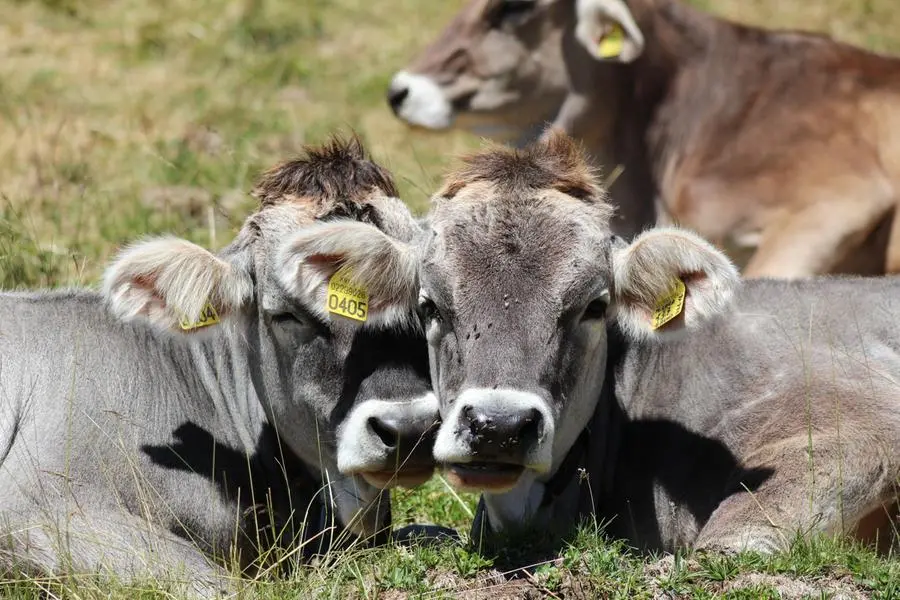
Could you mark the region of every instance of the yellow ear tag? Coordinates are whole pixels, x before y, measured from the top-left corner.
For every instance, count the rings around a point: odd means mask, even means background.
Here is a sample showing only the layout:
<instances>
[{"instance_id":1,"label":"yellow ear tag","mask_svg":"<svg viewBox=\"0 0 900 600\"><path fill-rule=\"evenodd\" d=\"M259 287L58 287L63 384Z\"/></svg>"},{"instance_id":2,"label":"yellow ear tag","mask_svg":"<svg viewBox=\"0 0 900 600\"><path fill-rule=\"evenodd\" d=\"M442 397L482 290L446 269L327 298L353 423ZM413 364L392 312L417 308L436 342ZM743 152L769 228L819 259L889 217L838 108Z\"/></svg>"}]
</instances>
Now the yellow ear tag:
<instances>
[{"instance_id":1,"label":"yellow ear tag","mask_svg":"<svg viewBox=\"0 0 900 600\"><path fill-rule=\"evenodd\" d=\"M621 26L617 22L609 32L604 35L597 43L597 53L600 57L605 59L614 58L620 56L624 47L625 35Z\"/></svg>"},{"instance_id":2,"label":"yellow ear tag","mask_svg":"<svg viewBox=\"0 0 900 600\"><path fill-rule=\"evenodd\" d=\"M217 312L213 305L207 301L196 321L192 322L188 320L186 316L182 316L179 321L180 326L182 330L189 331L216 324L220 322Z\"/></svg>"},{"instance_id":3,"label":"yellow ear tag","mask_svg":"<svg viewBox=\"0 0 900 600\"><path fill-rule=\"evenodd\" d=\"M342 267L329 280L327 292L327 308L329 312L363 322L367 320L369 306L368 293L366 289L352 282L352 272L346 267Z\"/></svg>"},{"instance_id":4,"label":"yellow ear tag","mask_svg":"<svg viewBox=\"0 0 900 600\"><path fill-rule=\"evenodd\" d=\"M672 289L665 295L657 300L656 307L651 318L651 329L658 329L679 315L683 310L686 288L682 280L677 279Z\"/></svg>"}]
</instances>

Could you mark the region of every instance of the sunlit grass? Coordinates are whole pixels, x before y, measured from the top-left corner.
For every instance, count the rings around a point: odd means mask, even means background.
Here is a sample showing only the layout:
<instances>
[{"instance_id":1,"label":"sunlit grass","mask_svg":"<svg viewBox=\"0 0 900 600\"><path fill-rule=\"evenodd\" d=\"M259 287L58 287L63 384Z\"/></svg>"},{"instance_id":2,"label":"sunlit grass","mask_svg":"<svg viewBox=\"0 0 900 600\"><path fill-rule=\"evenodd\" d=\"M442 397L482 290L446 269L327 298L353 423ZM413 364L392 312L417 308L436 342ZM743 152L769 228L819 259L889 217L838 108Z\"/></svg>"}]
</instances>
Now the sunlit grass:
<instances>
[{"instance_id":1,"label":"sunlit grass","mask_svg":"<svg viewBox=\"0 0 900 600\"><path fill-rule=\"evenodd\" d=\"M119 244L163 230L216 249L228 242L254 203L247 193L259 171L338 130L357 130L376 157L394 172L404 199L421 213L450 157L478 143L464 134L436 135L410 131L393 118L383 98L389 77L430 40L463 2L336 0L158 0L153 2L74 0L6 0L0 26L0 288L93 285ZM831 542L796 545L790 552L772 557L684 556L662 562L630 552L622 545L584 531L556 557L509 584L502 576L511 557L482 549L466 538L476 497L451 494L438 478L419 490L394 493L394 523L432 522L459 528L465 541L424 548L355 549L301 569L288 579L270 579L248 584L254 598L374 597L379 594L453 596L461 589L478 590L482 597L522 597L526 588L546 597L631 597L686 596L775 597L781 576L796 579L828 596L842 581L861 597L900 598L898 563L853 546ZM695 0L694 4L748 23L822 31L878 51L900 53L900 15L895 0ZM136 590L105 580L78 577L54 580L0 579L0 596L8 598L169 598L158 581ZM529 543L509 546L527 554Z\"/></svg>"}]
</instances>

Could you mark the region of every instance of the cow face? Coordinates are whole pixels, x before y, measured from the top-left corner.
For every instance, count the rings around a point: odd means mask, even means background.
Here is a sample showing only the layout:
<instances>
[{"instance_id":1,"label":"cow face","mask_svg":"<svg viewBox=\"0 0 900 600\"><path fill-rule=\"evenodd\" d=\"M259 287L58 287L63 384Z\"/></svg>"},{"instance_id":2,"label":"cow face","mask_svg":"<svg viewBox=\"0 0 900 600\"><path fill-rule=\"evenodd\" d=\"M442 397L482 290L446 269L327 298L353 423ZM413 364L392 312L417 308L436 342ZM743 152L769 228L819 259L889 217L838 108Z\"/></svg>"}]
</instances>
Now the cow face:
<instances>
[{"instance_id":1,"label":"cow face","mask_svg":"<svg viewBox=\"0 0 900 600\"><path fill-rule=\"evenodd\" d=\"M434 446L435 459L447 468L450 481L460 488L487 491L490 496L507 498L497 524L524 519L540 504L541 481L551 477L593 414L604 378L608 327L617 326L633 342L668 335L700 323L723 307L738 275L727 259L699 237L680 230L650 230L628 245L610 235L610 205L571 139L555 132L522 152L496 148L468 157L461 169L449 177L430 216L432 230L423 250L420 303L426 329L432 373L443 421ZM681 295L666 308L660 308L676 288ZM668 321L660 322L660 310L672 312Z\"/></svg>"},{"instance_id":2,"label":"cow face","mask_svg":"<svg viewBox=\"0 0 900 600\"><path fill-rule=\"evenodd\" d=\"M359 532L370 534L379 524L378 510L361 517L358 512L380 498L379 489L397 484L415 485L429 478L433 470L431 444L437 417L436 402L430 388L425 341L415 315L417 264L409 245L420 230L401 201L387 172L367 159L360 143L335 141L321 149L309 149L305 158L280 165L264 176L255 191L262 208L247 220L237 239L217 256L189 242L169 238L146 241L127 250L107 272L104 287L113 312L127 320L142 319L156 328L244 357L247 379L227 384L250 387L283 440L329 483L343 521Z\"/></svg>"},{"instance_id":3,"label":"cow face","mask_svg":"<svg viewBox=\"0 0 900 600\"><path fill-rule=\"evenodd\" d=\"M527 136L548 121L552 121L567 92L568 82L563 57L564 42L573 47L571 31L564 35L574 21L574 3L570 0L471 0L433 43L414 60L411 65L394 76L388 92L388 100L396 115L409 124L430 129L462 128L487 137L506 140Z\"/></svg>"}]
</instances>

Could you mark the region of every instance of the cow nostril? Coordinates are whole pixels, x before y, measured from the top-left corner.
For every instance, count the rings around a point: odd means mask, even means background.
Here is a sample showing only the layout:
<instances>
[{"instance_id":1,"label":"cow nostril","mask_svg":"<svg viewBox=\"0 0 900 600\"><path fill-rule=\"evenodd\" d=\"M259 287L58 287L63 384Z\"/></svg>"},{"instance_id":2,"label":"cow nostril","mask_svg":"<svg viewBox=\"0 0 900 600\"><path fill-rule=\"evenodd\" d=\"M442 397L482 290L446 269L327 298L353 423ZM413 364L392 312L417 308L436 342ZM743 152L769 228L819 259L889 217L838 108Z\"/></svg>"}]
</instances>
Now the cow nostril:
<instances>
[{"instance_id":1,"label":"cow nostril","mask_svg":"<svg viewBox=\"0 0 900 600\"><path fill-rule=\"evenodd\" d=\"M404 101L407 97L409 93L409 88L407 87L395 88L393 87L388 90L388 101L394 113L398 113Z\"/></svg>"},{"instance_id":2,"label":"cow nostril","mask_svg":"<svg viewBox=\"0 0 900 600\"><path fill-rule=\"evenodd\" d=\"M523 418L521 427L518 436L519 440L529 441L537 441L543 433L543 417L538 409L531 409L528 414Z\"/></svg>"},{"instance_id":3,"label":"cow nostril","mask_svg":"<svg viewBox=\"0 0 900 600\"><path fill-rule=\"evenodd\" d=\"M399 430L392 424L381 420L376 417L370 417L367 422L369 428L380 440L386 447L391 448L396 447L399 441Z\"/></svg>"},{"instance_id":4,"label":"cow nostril","mask_svg":"<svg viewBox=\"0 0 900 600\"><path fill-rule=\"evenodd\" d=\"M464 423L468 426L470 432L473 436L477 436L481 435L493 427L493 419L476 411L472 406L463 406L462 413L464 419Z\"/></svg>"}]
</instances>

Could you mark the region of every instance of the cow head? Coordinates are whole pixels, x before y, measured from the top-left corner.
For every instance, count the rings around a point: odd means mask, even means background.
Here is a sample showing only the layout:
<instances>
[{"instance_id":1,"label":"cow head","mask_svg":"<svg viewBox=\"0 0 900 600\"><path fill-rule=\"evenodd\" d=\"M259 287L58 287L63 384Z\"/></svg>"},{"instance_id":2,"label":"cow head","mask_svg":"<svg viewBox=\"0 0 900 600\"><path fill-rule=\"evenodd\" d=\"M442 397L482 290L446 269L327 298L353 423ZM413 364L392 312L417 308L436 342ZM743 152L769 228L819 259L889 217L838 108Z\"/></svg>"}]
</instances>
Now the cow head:
<instances>
[{"instance_id":1,"label":"cow head","mask_svg":"<svg viewBox=\"0 0 900 600\"><path fill-rule=\"evenodd\" d=\"M424 318L434 386L439 399L442 422L434 447L435 459L447 468L450 481L460 488L483 491L493 526L501 527L530 517L542 499L542 483L552 476L592 416L604 381L608 327L617 327L633 343L658 339L698 325L724 307L738 276L727 258L699 237L678 229L651 229L628 244L610 234L609 221L612 212L604 193L571 138L554 132L523 151L493 148L468 157L437 194L430 218L431 233L424 241L420 279L420 311ZM666 323L658 322L659 307L677 286L681 285L681 310Z\"/></svg>"},{"instance_id":2,"label":"cow head","mask_svg":"<svg viewBox=\"0 0 900 600\"><path fill-rule=\"evenodd\" d=\"M574 0L471 0L430 46L425 49L408 67L395 75L388 90L388 100L396 116L412 125L436 130L457 127L496 139L512 139L527 136L548 121L552 121L567 92L568 84L563 58L563 41L574 47L571 30L574 19Z\"/></svg>"},{"instance_id":3,"label":"cow head","mask_svg":"<svg viewBox=\"0 0 900 600\"><path fill-rule=\"evenodd\" d=\"M105 275L104 289L113 313L124 319L147 322L155 329L212 345L227 353L243 355L248 371L230 385L249 387L282 440L331 486L341 519L358 532L369 534L382 525L378 509L360 518L357 511L383 499L380 489L396 484L417 484L429 478L433 470L431 447L437 416L436 400L430 390L425 341L414 313L417 265L410 244L420 230L401 201L389 174L367 158L360 142L334 140L320 148L309 148L304 157L277 166L262 177L255 191L261 208L247 220L235 241L217 255L187 241L170 238L152 239L126 249Z\"/></svg>"}]
</instances>

